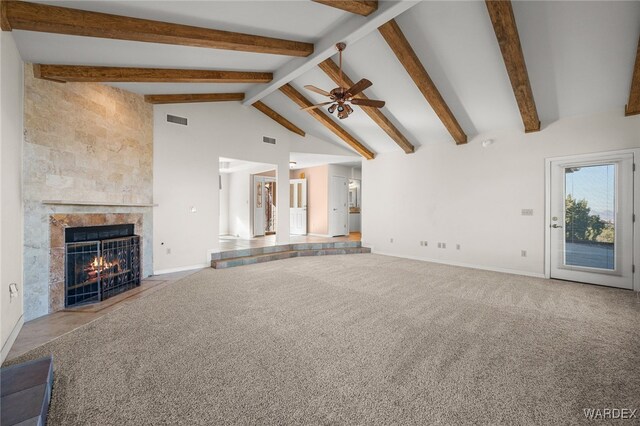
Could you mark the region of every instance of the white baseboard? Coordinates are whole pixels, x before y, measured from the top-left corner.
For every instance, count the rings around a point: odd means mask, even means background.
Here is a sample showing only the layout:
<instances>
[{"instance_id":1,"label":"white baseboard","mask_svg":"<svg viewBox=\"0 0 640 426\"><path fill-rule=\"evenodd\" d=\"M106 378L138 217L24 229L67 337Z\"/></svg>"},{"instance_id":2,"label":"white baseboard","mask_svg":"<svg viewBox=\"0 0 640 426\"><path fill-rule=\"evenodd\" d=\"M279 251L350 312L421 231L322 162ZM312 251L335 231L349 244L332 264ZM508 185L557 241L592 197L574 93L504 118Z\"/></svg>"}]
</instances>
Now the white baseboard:
<instances>
[{"instance_id":1,"label":"white baseboard","mask_svg":"<svg viewBox=\"0 0 640 426\"><path fill-rule=\"evenodd\" d=\"M200 269L209 267L212 265L209 263L202 263L204 264L200 264L180 267L166 269L154 271L154 275L159 275L186 271Z\"/></svg>"},{"instance_id":2,"label":"white baseboard","mask_svg":"<svg viewBox=\"0 0 640 426\"><path fill-rule=\"evenodd\" d=\"M372 253L382 255L409 259L413 260L429 262L448 265L481 270L526 276L537 278L545 278L544 273L536 273L525 271L516 270L504 268L500 268L481 265L437 259L406 255L394 254L376 251L372 249Z\"/></svg>"},{"instance_id":3,"label":"white baseboard","mask_svg":"<svg viewBox=\"0 0 640 426\"><path fill-rule=\"evenodd\" d=\"M9 336L7 340L4 344L1 350L0 359L0 364L2 364L6 358L21 329L24 323L24 316L22 315L14 327Z\"/></svg>"},{"instance_id":4,"label":"white baseboard","mask_svg":"<svg viewBox=\"0 0 640 426\"><path fill-rule=\"evenodd\" d=\"M333 238L333 237L327 234L308 233L307 233L308 236L322 237L327 238Z\"/></svg>"}]
</instances>

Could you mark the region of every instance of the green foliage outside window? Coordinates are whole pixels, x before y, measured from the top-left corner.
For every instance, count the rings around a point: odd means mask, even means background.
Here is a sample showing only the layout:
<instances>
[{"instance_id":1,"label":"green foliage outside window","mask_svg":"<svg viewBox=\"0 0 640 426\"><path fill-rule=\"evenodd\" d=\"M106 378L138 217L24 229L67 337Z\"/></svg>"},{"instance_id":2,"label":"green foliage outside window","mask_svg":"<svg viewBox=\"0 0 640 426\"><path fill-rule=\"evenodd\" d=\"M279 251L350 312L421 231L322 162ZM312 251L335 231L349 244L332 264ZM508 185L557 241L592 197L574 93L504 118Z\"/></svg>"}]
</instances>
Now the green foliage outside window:
<instances>
[{"instance_id":1,"label":"green foliage outside window","mask_svg":"<svg viewBox=\"0 0 640 426\"><path fill-rule=\"evenodd\" d=\"M578 200L574 199L571 195L567 195L565 202L565 233L566 241L571 242L591 242L614 243L615 231L614 225L601 219L599 215L591 214L591 210L586 199Z\"/></svg>"}]
</instances>

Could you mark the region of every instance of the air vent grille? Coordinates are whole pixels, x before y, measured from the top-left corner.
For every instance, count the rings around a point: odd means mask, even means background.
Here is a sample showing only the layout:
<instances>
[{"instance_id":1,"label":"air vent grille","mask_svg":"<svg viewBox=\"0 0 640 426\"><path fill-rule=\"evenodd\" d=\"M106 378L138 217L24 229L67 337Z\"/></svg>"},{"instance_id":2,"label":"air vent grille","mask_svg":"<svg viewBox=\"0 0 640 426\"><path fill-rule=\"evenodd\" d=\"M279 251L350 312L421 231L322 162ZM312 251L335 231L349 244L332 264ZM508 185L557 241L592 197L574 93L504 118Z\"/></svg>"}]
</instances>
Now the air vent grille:
<instances>
[{"instance_id":1,"label":"air vent grille","mask_svg":"<svg viewBox=\"0 0 640 426\"><path fill-rule=\"evenodd\" d=\"M177 124L184 125L186 126L188 122L187 118L167 114L167 121L173 123Z\"/></svg>"},{"instance_id":2,"label":"air vent grille","mask_svg":"<svg viewBox=\"0 0 640 426\"><path fill-rule=\"evenodd\" d=\"M264 136L263 138L263 142L266 143L272 144L276 144L276 140L277 139Z\"/></svg>"}]
</instances>

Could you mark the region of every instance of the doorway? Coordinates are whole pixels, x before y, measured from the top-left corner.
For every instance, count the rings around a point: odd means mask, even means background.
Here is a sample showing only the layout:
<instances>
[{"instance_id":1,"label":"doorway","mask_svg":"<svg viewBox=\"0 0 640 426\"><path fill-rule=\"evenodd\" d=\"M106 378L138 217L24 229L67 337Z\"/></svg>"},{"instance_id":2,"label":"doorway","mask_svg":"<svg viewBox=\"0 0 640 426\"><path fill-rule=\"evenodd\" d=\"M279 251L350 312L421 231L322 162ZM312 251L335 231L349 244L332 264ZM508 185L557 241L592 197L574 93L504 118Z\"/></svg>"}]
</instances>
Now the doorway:
<instances>
[{"instance_id":1,"label":"doorway","mask_svg":"<svg viewBox=\"0 0 640 426\"><path fill-rule=\"evenodd\" d=\"M547 272L549 277L559 279L629 289L634 288L634 152L625 151L618 153L569 157L547 160L548 183L547 188Z\"/></svg>"},{"instance_id":2,"label":"doorway","mask_svg":"<svg viewBox=\"0 0 640 426\"><path fill-rule=\"evenodd\" d=\"M253 195L252 199L253 209L253 236L255 237L276 234L277 220L277 194L276 187L277 185L276 178L268 175L272 173L275 175L275 171L271 171L260 175L253 175Z\"/></svg>"},{"instance_id":3,"label":"doorway","mask_svg":"<svg viewBox=\"0 0 640 426\"><path fill-rule=\"evenodd\" d=\"M221 157L219 163L219 199L220 203L219 224L220 241L236 239L248 240L256 236L265 236L274 235L277 228L277 178L276 165Z\"/></svg>"},{"instance_id":4,"label":"doorway","mask_svg":"<svg viewBox=\"0 0 640 426\"><path fill-rule=\"evenodd\" d=\"M307 180L303 178L299 179L290 179L290 233L293 235L307 235Z\"/></svg>"},{"instance_id":5,"label":"doorway","mask_svg":"<svg viewBox=\"0 0 640 426\"><path fill-rule=\"evenodd\" d=\"M340 176L331 176L330 180L329 203L329 236L343 236L349 234L348 222L349 218L348 214L348 198L349 190L346 177Z\"/></svg>"}]
</instances>

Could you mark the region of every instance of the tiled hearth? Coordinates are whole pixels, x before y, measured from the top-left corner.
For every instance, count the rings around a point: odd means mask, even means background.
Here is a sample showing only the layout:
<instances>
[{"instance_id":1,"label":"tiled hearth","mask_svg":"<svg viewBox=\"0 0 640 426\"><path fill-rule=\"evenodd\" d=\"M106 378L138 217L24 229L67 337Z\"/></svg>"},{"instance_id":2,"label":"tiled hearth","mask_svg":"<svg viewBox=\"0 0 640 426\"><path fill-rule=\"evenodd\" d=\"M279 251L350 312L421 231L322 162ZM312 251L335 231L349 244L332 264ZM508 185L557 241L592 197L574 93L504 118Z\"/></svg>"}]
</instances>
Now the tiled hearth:
<instances>
[{"instance_id":1,"label":"tiled hearth","mask_svg":"<svg viewBox=\"0 0 640 426\"><path fill-rule=\"evenodd\" d=\"M49 270L49 314L65 308L64 302L65 292L64 276L65 270L64 259L65 261L65 229L71 227L95 226L104 225L112 225L130 223L134 223L134 234L141 234L143 227L143 215L138 213L118 213L114 214L56 214L50 215L50 247ZM144 269L142 269L142 276L144 276Z\"/></svg>"}]
</instances>

